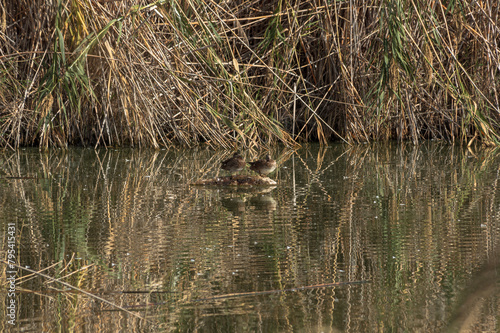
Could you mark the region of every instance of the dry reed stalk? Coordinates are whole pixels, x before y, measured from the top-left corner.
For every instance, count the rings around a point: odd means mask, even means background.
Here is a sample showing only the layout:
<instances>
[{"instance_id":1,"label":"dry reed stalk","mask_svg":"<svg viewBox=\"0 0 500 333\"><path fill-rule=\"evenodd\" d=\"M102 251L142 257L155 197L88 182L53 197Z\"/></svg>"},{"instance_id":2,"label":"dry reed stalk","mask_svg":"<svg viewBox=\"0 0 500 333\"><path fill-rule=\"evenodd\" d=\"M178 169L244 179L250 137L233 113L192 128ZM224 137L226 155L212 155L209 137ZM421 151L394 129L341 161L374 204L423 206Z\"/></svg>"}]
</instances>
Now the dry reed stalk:
<instances>
[{"instance_id":1,"label":"dry reed stalk","mask_svg":"<svg viewBox=\"0 0 500 333\"><path fill-rule=\"evenodd\" d=\"M214 147L259 147L281 142L291 146L300 141L341 139L350 142L393 139L418 141L423 139L436 138L472 143L476 140L494 144L499 142L499 123L498 69L500 62L498 40L499 5L493 0L472 3L462 0L447 4L419 0L314 2L310 1L255 3L198 3L190 1L89 2L82 0L54 3L5 0L2 4L6 17L1 27L0 66L0 104L0 145L4 147L31 145L65 147L72 144L158 147L179 144L190 146L205 142ZM21 23L15 17L28 17Z\"/></svg>"}]
</instances>

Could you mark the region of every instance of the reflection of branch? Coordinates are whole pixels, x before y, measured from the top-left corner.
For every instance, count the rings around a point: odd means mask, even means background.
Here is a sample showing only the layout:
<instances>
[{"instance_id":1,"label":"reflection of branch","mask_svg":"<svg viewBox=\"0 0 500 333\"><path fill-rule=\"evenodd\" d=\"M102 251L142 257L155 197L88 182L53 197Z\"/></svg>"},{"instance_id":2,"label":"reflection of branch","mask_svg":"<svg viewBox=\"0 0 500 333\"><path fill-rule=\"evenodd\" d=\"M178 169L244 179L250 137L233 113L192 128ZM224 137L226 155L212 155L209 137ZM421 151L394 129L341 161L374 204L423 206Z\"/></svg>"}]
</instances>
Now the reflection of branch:
<instances>
[{"instance_id":1,"label":"reflection of branch","mask_svg":"<svg viewBox=\"0 0 500 333\"><path fill-rule=\"evenodd\" d=\"M226 294L212 297L195 299L194 302L203 301L209 301L229 298L242 297L263 295L270 294L277 294L287 292L293 292L303 290L321 288L329 288L338 286L368 283L370 281L364 280L359 281L352 281L331 283L315 285L305 286L294 288L273 290L252 292L236 293Z\"/></svg>"},{"instance_id":2,"label":"reflection of branch","mask_svg":"<svg viewBox=\"0 0 500 333\"><path fill-rule=\"evenodd\" d=\"M39 276L43 277L52 281L53 282L57 282L67 287L75 290L94 299L98 300L111 306L123 311L140 319L148 321L147 319L118 305L111 302L105 299L88 292L72 285L61 280L50 276L36 271L16 264L7 262L7 261L0 259L0 262L8 265L13 266L19 269L24 270Z\"/></svg>"}]
</instances>

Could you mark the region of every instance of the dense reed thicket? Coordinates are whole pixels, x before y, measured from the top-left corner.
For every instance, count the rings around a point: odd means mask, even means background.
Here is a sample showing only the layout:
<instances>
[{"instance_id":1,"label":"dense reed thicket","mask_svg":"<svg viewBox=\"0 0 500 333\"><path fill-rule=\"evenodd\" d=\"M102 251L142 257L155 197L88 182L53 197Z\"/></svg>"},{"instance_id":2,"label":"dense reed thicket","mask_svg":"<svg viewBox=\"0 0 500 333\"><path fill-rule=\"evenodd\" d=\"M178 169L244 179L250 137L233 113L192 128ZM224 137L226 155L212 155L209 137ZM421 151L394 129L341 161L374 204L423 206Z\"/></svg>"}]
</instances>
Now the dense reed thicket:
<instances>
[{"instance_id":1,"label":"dense reed thicket","mask_svg":"<svg viewBox=\"0 0 500 333\"><path fill-rule=\"evenodd\" d=\"M499 104L500 33L498 1L351 0L343 1L178 1L0 0L0 145L14 147L27 145L52 146L84 145L157 147L178 144L191 146L203 141L213 146L266 146L277 141L293 146L296 142L340 140L351 142L393 139L418 141L433 138L470 143L477 141L492 144L500 143Z\"/></svg>"}]
</instances>

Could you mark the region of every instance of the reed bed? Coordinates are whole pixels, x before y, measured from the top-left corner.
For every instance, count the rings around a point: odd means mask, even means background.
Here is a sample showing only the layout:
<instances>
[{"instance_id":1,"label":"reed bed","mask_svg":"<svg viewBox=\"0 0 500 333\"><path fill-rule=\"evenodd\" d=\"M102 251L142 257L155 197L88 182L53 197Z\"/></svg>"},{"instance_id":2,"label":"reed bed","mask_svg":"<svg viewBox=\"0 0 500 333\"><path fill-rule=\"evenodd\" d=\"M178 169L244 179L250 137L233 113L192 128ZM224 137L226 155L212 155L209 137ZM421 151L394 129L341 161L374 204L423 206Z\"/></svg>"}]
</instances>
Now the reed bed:
<instances>
[{"instance_id":1,"label":"reed bed","mask_svg":"<svg viewBox=\"0 0 500 333\"><path fill-rule=\"evenodd\" d=\"M377 1L237 1L219 2L175 1L1 0L0 5L0 145L4 147L37 146L43 147L75 145L157 147L176 145L192 146L204 142L213 147L268 147L278 141L292 147L300 142L341 140L351 143L378 140L406 140L445 139L453 142L499 144L499 138L499 5L496 0L466 1L381 0Z\"/></svg>"},{"instance_id":2,"label":"reed bed","mask_svg":"<svg viewBox=\"0 0 500 333\"><path fill-rule=\"evenodd\" d=\"M16 223L20 265L43 274L36 274L17 268L21 325L35 331L70 331L72 327L105 331L118 327L137 327L145 331L193 331L190 327L221 327L240 332L255 327L287 327L294 331L306 324L319 323L329 311L342 320L326 323L331 330L348 327L355 332L377 331L369 328L402 328L412 332L417 325L425 332L457 332L474 324L493 332L498 325L498 289L489 289L497 283L497 275L484 279L491 259L498 267L500 237L498 207L500 151L493 148L473 147L465 149L450 145L356 145L348 150L342 145L307 149L291 156L281 153L283 169L275 174L281 183L292 184L295 190L273 191L274 205L256 204L262 193L245 190L212 190L182 185L184 181L210 169L215 155L208 149L155 151L86 149L35 151L28 149L0 154L0 162L9 190L0 196L0 215L5 236L8 223ZM369 279L371 283L324 289L319 286L335 281L358 282ZM6 296L6 264L0 262L0 275ZM257 301L261 295L252 291L273 292ZM5 175L33 177L29 179L6 178ZM4 256L8 248L6 239L1 250ZM316 286L315 290L305 291L301 286ZM460 310L454 318L454 306Z\"/></svg>"}]
</instances>

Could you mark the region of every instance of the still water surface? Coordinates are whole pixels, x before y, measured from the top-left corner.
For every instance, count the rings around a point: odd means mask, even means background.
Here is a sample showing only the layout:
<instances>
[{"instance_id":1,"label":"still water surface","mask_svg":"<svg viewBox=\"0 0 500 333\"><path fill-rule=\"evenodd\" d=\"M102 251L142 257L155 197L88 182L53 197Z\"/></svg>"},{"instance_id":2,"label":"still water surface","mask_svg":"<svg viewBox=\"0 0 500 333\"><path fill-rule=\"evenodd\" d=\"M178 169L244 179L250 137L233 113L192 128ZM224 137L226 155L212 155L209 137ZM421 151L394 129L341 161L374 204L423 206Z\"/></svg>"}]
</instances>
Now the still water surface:
<instances>
[{"instance_id":1,"label":"still water surface","mask_svg":"<svg viewBox=\"0 0 500 333\"><path fill-rule=\"evenodd\" d=\"M0 259L6 260L11 249L16 264L47 275L41 276L2 263L2 312L8 315L10 302L15 301L15 328L40 332L72 331L113 332L410 332L500 331L498 256L500 242L499 152L481 147L470 149L436 143L419 145L306 146L294 152L282 148L272 151L279 168L270 176L279 182L275 187L216 187L191 185L198 180L223 175L217 167L231 152L204 150L102 150L80 149L41 151L30 149L0 152L0 228L3 245ZM1 331L12 328L7 315L0 325ZM258 152L244 151L248 161L259 157ZM16 277L14 298L10 292L12 271ZM55 278L80 289L75 290L50 278ZM15 244L9 241L14 229Z\"/></svg>"}]
</instances>

